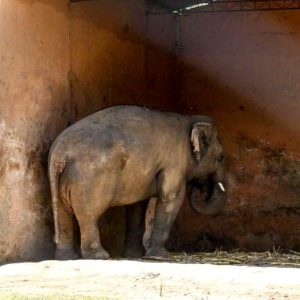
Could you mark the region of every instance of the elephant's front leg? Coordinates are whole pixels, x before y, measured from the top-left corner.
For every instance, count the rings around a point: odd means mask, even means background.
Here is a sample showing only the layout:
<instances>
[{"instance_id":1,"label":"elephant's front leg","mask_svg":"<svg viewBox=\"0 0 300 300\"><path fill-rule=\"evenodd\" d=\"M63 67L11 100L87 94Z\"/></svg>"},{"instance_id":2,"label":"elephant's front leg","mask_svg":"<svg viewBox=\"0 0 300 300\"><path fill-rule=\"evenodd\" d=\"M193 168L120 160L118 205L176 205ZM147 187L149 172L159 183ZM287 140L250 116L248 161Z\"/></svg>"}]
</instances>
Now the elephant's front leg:
<instances>
[{"instance_id":1,"label":"elephant's front leg","mask_svg":"<svg viewBox=\"0 0 300 300\"><path fill-rule=\"evenodd\" d=\"M149 247L146 253L145 257L160 258L167 258L171 256L165 247L165 244L168 239L171 228L175 220L182 205L184 199L185 193L185 183L180 182L178 185L172 186L176 182L169 182L166 180L163 184L160 189L160 194L156 206L153 229Z\"/></svg>"}]
</instances>

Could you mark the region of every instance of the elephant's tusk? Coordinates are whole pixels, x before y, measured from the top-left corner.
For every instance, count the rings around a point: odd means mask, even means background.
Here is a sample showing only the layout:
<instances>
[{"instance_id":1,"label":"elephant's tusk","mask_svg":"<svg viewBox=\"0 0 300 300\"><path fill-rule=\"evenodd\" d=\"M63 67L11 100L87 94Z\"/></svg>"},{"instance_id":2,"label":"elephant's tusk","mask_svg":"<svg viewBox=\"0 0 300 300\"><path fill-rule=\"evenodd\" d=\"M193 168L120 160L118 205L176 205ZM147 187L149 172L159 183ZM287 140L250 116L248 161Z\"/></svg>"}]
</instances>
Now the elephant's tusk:
<instances>
[{"instance_id":1,"label":"elephant's tusk","mask_svg":"<svg viewBox=\"0 0 300 300\"><path fill-rule=\"evenodd\" d=\"M220 188L222 191L223 192L225 192L225 188L223 184L220 182L218 182L218 184Z\"/></svg>"}]
</instances>

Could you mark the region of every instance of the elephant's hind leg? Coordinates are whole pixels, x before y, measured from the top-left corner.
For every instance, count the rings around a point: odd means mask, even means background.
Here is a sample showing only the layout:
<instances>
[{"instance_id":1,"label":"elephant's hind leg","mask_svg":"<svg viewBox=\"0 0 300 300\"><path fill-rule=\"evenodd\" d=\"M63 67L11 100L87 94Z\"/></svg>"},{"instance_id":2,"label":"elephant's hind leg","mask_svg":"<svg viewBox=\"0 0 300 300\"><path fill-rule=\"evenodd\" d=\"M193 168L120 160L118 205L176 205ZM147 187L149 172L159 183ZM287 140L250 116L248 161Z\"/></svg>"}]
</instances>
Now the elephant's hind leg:
<instances>
[{"instance_id":1,"label":"elephant's hind leg","mask_svg":"<svg viewBox=\"0 0 300 300\"><path fill-rule=\"evenodd\" d=\"M79 258L79 255L75 251L74 246L74 236L75 232L74 223L74 216L72 212L67 209L63 203L60 200L58 203L58 214L59 236L59 241L56 247L55 259L62 260L70 260Z\"/></svg>"},{"instance_id":2,"label":"elephant's hind leg","mask_svg":"<svg viewBox=\"0 0 300 300\"><path fill-rule=\"evenodd\" d=\"M79 222L80 229L81 235L81 250L82 258L87 259L107 259L110 257L107 251L104 250L101 244L100 239L98 225L98 219L92 219L90 218L88 219L84 217L83 218L78 220Z\"/></svg>"},{"instance_id":3,"label":"elephant's hind leg","mask_svg":"<svg viewBox=\"0 0 300 300\"><path fill-rule=\"evenodd\" d=\"M83 183L80 183L73 187L72 194L73 207L79 226L80 230L81 246L81 252L82 258L87 259L109 259L109 254L103 248L101 244L99 230L98 225L98 221L102 214L105 212L109 205L109 195L103 193L97 189L97 185L87 186Z\"/></svg>"},{"instance_id":4,"label":"elephant's hind leg","mask_svg":"<svg viewBox=\"0 0 300 300\"><path fill-rule=\"evenodd\" d=\"M126 240L125 247L124 256L128 258L138 258L144 256L145 250L143 243L143 237L145 230L145 215L147 207L148 201L142 201L131 205L126 206L127 217L127 221Z\"/></svg>"}]
</instances>

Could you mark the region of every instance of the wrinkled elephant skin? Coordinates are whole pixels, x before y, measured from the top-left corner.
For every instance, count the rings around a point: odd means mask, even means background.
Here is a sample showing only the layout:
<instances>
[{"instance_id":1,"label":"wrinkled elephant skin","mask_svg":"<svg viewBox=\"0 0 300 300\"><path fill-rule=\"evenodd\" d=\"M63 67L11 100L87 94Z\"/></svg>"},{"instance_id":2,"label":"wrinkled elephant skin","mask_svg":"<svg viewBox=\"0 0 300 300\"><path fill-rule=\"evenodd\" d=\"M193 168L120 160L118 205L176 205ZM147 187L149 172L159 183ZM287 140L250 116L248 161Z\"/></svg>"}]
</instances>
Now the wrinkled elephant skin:
<instances>
[{"instance_id":1,"label":"wrinkled elephant skin","mask_svg":"<svg viewBox=\"0 0 300 300\"><path fill-rule=\"evenodd\" d=\"M127 205L128 217L125 257L139 257L144 255L155 258L168 257L169 253L165 248L165 243L168 238L171 227L182 205L188 187L190 191L191 206L200 213L215 213L221 209L225 201L224 160L223 149L213 120L206 116L197 115L191 116L153 111L145 108L133 106L116 106L102 110L83 119L62 132L52 145L49 156L49 171L55 227L56 259L72 259L77 257L74 248L74 214L78 222L81 236L81 254L83 258L96 259L106 259L110 257L101 245L97 224L99 218L109 207ZM158 197L155 214L154 225L149 248L146 253L142 243L142 238L144 231L144 217L148 199Z\"/></svg>"}]
</instances>

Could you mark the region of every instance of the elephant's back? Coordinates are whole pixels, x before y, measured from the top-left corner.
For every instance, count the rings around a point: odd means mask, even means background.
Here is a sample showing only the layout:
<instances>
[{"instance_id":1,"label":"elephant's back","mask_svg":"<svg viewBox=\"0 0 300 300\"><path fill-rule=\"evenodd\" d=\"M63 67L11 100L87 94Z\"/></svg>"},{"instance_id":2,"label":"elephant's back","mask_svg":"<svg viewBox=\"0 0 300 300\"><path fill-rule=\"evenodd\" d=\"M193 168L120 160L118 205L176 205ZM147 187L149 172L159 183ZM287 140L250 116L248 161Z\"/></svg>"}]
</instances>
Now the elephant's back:
<instances>
[{"instance_id":1,"label":"elephant's back","mask_svg":"<svg viewBox=\"0 0 300 300\"><path fill-rule=\"evenodd\" d=\"M92 157L99 157L99 155L118 152L123 154L128 152L132 156L136 154L144 159L150 155L159 159L162 154L169 151L163 151L166 147L170 147L170 152L177 145L180 138L180 129L182 121L182 116L176 114L153 111L143 107L133 106L127 106L116 106L104 109L93 114L73 124L61 133L52 146L52 152L65 153L71 158L80 157L85 153Z\"/></svg>"},{"instance_id":2,"label":"elephant's back","mask_svg":"<svg viewBox=\"0 0 300 300\"><path fill-rule=\"evenodd\" d=\"M151 129L155 129L157 127L173 126L175 122L180 123L186 118L184 116L174 113L162 112L149 109L145 107L125 105L119 105L103 109L86 117L70 126L68 129L72 131L77 130L81 128L91 128L100 130L104 128L116 126L125 129L129 127L135 129L134 126L138 129L142 126L151 126L150 130Z\"/></svg>"},{"instance_id":3,"label":"elephant's back","mask_svg":"<svg viewBox=\"0 0 300 300\"><path fill-rule=\"evenodd\" d=\"M50 154L52 153L59 152L59 155L66 153L70 156L76 153L90 153L94 151L100 151L111 150L111 148L116 147L121 143L123 147L129 147L133 145L141 145L142 140L146 140L145 137L151 130L151 117L144 108L132 106L115 106L97 112L88 116L65 129L56 139L51 147Z\"/></svg>"}]
</instances>

